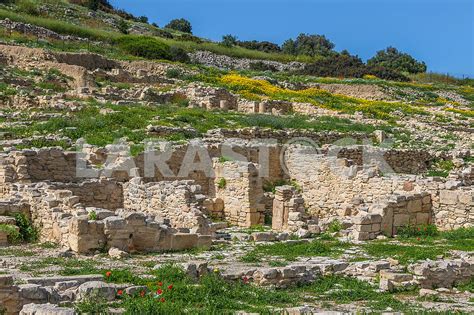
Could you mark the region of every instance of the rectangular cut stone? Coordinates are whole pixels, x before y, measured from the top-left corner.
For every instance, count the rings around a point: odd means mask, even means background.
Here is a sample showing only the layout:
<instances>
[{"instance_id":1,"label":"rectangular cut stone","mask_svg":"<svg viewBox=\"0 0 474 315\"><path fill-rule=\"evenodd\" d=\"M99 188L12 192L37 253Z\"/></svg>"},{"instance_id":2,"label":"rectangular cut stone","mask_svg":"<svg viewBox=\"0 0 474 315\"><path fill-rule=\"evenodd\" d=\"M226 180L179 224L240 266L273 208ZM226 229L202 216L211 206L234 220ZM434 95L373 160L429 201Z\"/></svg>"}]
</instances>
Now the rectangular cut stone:
<instances>
[{"instance_id":1,"label":"rectangular cut stone","mask_svg":"<svg viewBox=\"0 0 474 315\"><path fill-rule=\"evenodd\" d=\"M393 225L398 227L401 226L409 224L410 216L405 214L395 214L394 217L393 221Z\"/></svg>"},{"instance_id":2,"label":"rectangular cut stone","mask_svg":"<svg viewBox=\"0 0 474 315\"><path fill-rule=\"evenodd\" d=\"M441 204L452 205L456 204L458 201L458 194L456 191L446 190L441 190L440 193L440 202Z\"/></svg>"}]
</instances>

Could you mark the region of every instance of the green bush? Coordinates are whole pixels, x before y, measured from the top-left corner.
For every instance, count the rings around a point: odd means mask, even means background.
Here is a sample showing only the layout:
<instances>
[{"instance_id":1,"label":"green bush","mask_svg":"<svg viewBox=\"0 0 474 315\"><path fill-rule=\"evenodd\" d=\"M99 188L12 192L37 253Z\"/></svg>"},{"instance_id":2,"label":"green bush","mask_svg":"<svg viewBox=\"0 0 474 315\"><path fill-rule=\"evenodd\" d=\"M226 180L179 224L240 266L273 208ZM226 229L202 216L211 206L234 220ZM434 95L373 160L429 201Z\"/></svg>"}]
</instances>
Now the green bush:
<instances>
[{"instance_id":1,"label":"green bush","mask_svg":"<svg viewBox=\"0 0 474 315\"><path fill-rule=\"evenodd\" d=\"M258 42L260 41L238 41L237 44L238 46L253 50L256 50L268 53L280 53L281 49L277 44L266 41Z\"/></svg>"},{"instance_id":2,"label":"green bush","mask_svg":"<svg viewBox=\"0 0 474 315\"><path fill-rule=\"evenodd\" d=\"M276 67L270 64L268 64L262 61L256 61L258 62L254 62L250 63L250 70L259 71L266 71L277 72L278 70Z\"/></svg>"},{"instance_id":3,"label":"green bush","mask_svg":"<svg viewBox=\"0 0 474 315\"><path fill-rule=\"evenodd\" d=\"M168 23L165 27L166 28L167 28L179 31L186 33L192 34L192 26L190 22L185 19L181 18L182 19L174 19Z\"/></svg>"},{"instance_id":4,"label":"green bush","mask_svg":"<svg viewBox=\"0 0 474 315\"><path fill-rule=\"evenodd\" d=\"M327 56L333 53L333 49L335 45L323 35L313 35L301 33L295 40L291 39L285 41L282 47L283 52L288 54L295 55L304 55L313 57L316 56Z\"/></svg>"},{"instance_id":5,"label":"green bush","mask_svg":"<svg viewBox=\"0 0 474 315\"><path fill-rule=\"evenodd\" d=\"M221 45L222 45L229 48L235 46L237 43L237 37L230 34L226 35L225 34L222 38Z\"/></svg>"},{"instance_id":6,"label":"green bush","mask_svg":"<svg viewBox=\"0 0 474 315\"><path fill-rule=\"evenodd\" d=\"M171 46L170 49L171 60L174 61L185 63L188 63L190 60L189 56L185 50L181 48L173 46Z\"/></svg>"},{"instance_id":7,"label":"green bush","mask_svg":"<svg viewBox=\"0 0 474 315\"><path fill-rule=\"evenodd\" d=\"M376 56L368 60L367 64L370 66L380 66L397 71L404 72L412 73L413 74L426 72L427 68L426 64L422 61L418 61L408 54L399 51L393 47L388 47L387 49L383 50L377 52Z\"/></svg>"},{"instance_id":8,"label":"green bush","mask_svg":"<svg viewBox=\"0 0 474 315\"><path fill-rule=\"evenodd\" d=\"M341 222L337 220L333 220L329 225L327 230L329 231L327 232L335 233L340 232L343 228L342 224Z\"/></svg>"},{"instance_id":9,"label":"green bush","mask_svg":"<svg viewBox=\"0 0 474 315\"><path fill-rule=\"evenodd\" d=\"M220 178L218 182L217 183L218 188L220 189L224 189L226 187L227 183L225 178Z\"/></svg>"},{"instance_id":10,"label":"green bush","mask_svg":"<svg viewBox=\"0 0 474 315\"><path fill-rule=\"evenodd\" d=\"M16 3L18 10L27 14L35 16L40 14L39 13L38 6L36 2L31 0L17 0Z\"/></svg>"},{"instance_id":11,"label":"green bush","mask_svg":"<svg viewBox=\"0 0 474 315\"><path fill-rule=\"evenodd\" d=\"M118 21L117 27L120 32L124 34L128 34L128 31L130 27L127 21L126 21L122 19Z\"/></svg>"},{"instance_id":12,"label":"green bush","mask_svg":"<svg viewBox=\"0 0 474 315\"><path fill-rule=\"evenodd\" d=\"M21 238L22 239L20 234L16 227L11 225L5 224L0 224L0 231L5 232L6 232L9 243L15 244L21 242Z\"/></svg>"},{"instance_id":13,"label":"green bush","mask_svg":"<svg viewBox=\"0 0 474 315\"><path fill-rule=\"evenodd\" d=\"M34 227L31 223L31 222L26 215L22 213L19 213L14 216L16 221L16 225L19 227L19 231L21 238L22 242L33 242L37 241L39 236L39 232L36 227Z\"/></svg>"},{"instance_id":14,"label":"green bush","mask_svg":"<svg viewBox=\"0 0 474 315\"><path fill-rule=\"evenodd\" d=\"M172 60L171 50L169 46L152 37L130 35L128 36L123 36L116 40L117 43L121 49L132 55L148 59L163 59Z\"/></svg>"}]
</instances>

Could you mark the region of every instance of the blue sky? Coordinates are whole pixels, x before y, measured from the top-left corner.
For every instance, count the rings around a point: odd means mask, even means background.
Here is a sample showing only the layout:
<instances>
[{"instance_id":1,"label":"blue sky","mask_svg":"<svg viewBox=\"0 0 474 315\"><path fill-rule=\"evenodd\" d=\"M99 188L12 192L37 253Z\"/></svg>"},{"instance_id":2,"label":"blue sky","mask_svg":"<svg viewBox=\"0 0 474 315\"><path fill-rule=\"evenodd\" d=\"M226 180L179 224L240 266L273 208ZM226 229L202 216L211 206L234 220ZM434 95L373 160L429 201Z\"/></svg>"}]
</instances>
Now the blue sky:
<instances>
[{"instance_id":1,"label":"blue sky","mask_svg":"<svg viewBox=\"0 0 474 315\"><path fill-rule=\"evenodd\" d=\"M219 41L224 34L234 34L241 40L267 40L280 44L288 38L295 37L300 33L323 34L336 44L336 51L346 49L364 59L370 58L376 51L392 45L428 63L429 71L448 73L459 76L464 75L474 76L474 0L132 0L110 0L115 7L124 9L138 16L147 15L151 21L163 27L170 19L183 17L191 21L195 35Z\"/></svg>"}]
</instances>

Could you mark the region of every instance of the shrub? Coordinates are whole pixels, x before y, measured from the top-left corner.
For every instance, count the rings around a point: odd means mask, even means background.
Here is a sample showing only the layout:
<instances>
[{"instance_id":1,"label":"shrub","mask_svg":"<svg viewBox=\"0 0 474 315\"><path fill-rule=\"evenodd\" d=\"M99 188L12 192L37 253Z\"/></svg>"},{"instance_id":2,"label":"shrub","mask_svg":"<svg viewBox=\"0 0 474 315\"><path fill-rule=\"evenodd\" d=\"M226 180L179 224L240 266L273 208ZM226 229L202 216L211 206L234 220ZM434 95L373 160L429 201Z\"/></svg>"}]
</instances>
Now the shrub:
<instances>
[{"instance_id":1,"label":"shrub","mask_svg":"<svg viewBox=\"0 0 474 315\"><path fill-rule=\"evenodd\" d=\"M124 34L128 34L129 26L129 25L125 20L121 19L120 19L117 25L118 30L122 33Z\"/></svg>"},{"instance_id":2,"label":"shrub","mask_svg":"<svg viewBox=\"0 0 474 315\"><path fill-rule=\"evenodd\" d=\"M192 34L184 33L186 34L182 34L179 38L176 38L181 41L188 41L200 44L201 43L203 43L203 40L196 36L190 35Z\"/></svg>"},{"instance_id":3,"label":"shrub","mask_svg":"<svg viewBox=\"0 0 474 315\"><path fill-rule=\"evenodd\" d=\"M368 66L368 70L367 71L369 74L381 79L388 80L390 80L402 82L407 82L410 80L406 76L394 70L381 66Z\"/></svg>"},{"instance_id":4,"label":"shrub","mask_svg":"<svg viewBox=\"0 0 474 315\"><path fill-rule=\"evenodd\" d=\"M218 182L217 183L218 188L220 189L224 189L226 187L227 183L225 178L220 178Z\"/></svg>"},{"instance_id":5,"label":"shrub","mask_svg":"<svg viewBox=\"0 0 474 315\"><path fill-rule=\"evenodd\" d=\"M266 41L261 42L253 40L254 41L237 41L237 45L244 48L254 50L262 51L268 53L279 53L281 52L281 48L277 44Z\"/></svg>"},{"instance_id":6,"label":"shrub","mask_svg":"<svg viewBox=\"0 0 474 315\"><path fill-rule=\"evenodd\" d=\"M121 49L134 56L141 57L148 59L163 59L172 60L171 50L169 46L163 43L152 37L140 36L124 36L120 38L116 41Z\"/></svg>"},{"instance_id":7,"label":"shrub","mask_svg":"<svg viewBox=\"0 0 474 315\"><path fill-rule=\"evenodd\" d=\"M159 37L165 38L172 39L174 38L172 34L170 32L160 29L158 29L154 31L154 34Z\"/></svg>"},{"instance_id":8,"label":"shrub","mask_svg":"<svg viewBox=\"0 0 474 315\"><path fill-rule=\"evenodd\" d=\"M268 71L275 72L279 70L274 66L270 64L266 63L262 61L256 61L258 62L254 62L250 63L250 70L259 71Z\"/></svg>"},{"instance_id":9,"label":"shrub","mask_svg":"<svg viewBox=\"0 0 474 315\"><path fill-rule=\"evenodd\" d=\"M100 0L88 0L87 2L87 6L90 10L95 11L97 11L99 8L100 4Z\"/></svg>"},{"instance_id":10,"label":"shrub","mask_svg":"<svg viewBox=\"0 0 474 315\"><path fill-rule=\"evenodd\" d=\"M179 31L186 33L192 34L192 27L191 23L187 20L183 18L179 19L173 19L164 27L167 28Z\"/></svg>"},{"instance_id":11,"label":"shrub","mask_svg":"<svg viewBox=\"0 0 474 315\"><path fill-rule=\"evenodd\" d=\"M39 232L36 227L33 226L30 221L26 215L22 213L19 213L15 215L16 224L19 228L19 232L21 236L21 240L25 242L33 242L37 241L39 236Z\"/></svg>"},{"instance_id":12,"label":"shrub","mask_svg":"<svg viewBox=\"0 0 474 315\"><path fill-rule=\"evenodd\" d=\"M88 216L89 220L94 221L98 220L97 219L97 213L95 211L91 211Z\"/></svg>"},{"instance_id":13,"label":"shrub","mask_svg":"<svg viewBox=\"0 0 474 315\"><path fill-rule=\"evenodd\" d=\"M346 77L361 78L367 75L375 76L375 77L387 80L402 81L409 81L409 79L403 75L393 70L380 66L366 66L359 57L350 55L347 51L343 51L343 52L318 59L312 63L305 66L301 73L304 74L322 77Z\"/></svg>"},{"instance_id":14,"label":"shrub","mask_svg":"<svg viewBox=\"0 0 474 315\"><path fill-rule=\"evenodd\" d=\"M15 226L4 224L0 224L0 231L5 232L6 232L9 243L15 244L21 242L22 238L21 235Z\"/></svg>"},{"instance_id":15,"label":"shrub","mask_svg":"<svg viewBox=\"0 0 474 315\"><path fill-rule=\"evenodd\" d=\"M39 13L38 7L36 2L31 0L17 0L16 3L18 10L27 14L37 16L35 15L39 15L40 11Z\"/></svg>"},{"instance_id":16,"label":"shrub","mask_svg":"<svg viewBox=\"0 0 474 315\"><path fill-rule=\"evenodd\" d=\"M367 73L367 69L365 65L359 57L351 55L347 53L342 53L322 58L318 58L315 62L306 65L302 71L303 74L305 74L322 77L354 77L358 78L362 77Z\"/></svg>"},{"instance_id":17,"label":"shrub","mask_svg":"<svg viewBox=\"0 0 474 315\"><path fill-rule=\"evenodd\" d=\"M170 47L170 52L171 60L174 61L186 63L190 61L190 57L189 56L185 50L179 47L173 46Z\"/></svg>"},{"instance_id":18,"label":"shrub","mask_svg":"<svg viewBox=\"0 0 474 315\"><path fill-rule=\"evenodd\" d=\"M369 66L382 66L386 68L402 72L414 73L413 74L426 72L427 68L426 64L422 61L418 61L407 53L400 52L395 47L389 47L384 50L378 51L376 55L367 62Z\"/></svg>"},{"instance_id":19,"label":"shrub","mask_svg":"<svg viewBox=\"0 0 474 315\"><path fill-rule=\"evenodd\" d=\"M340 232L343 228L342 224L341 222L337 220L333 220L328 226L328 232L335 233L336 233Z\"/></svg>"},{"instance_id":20,"label":"shrub","mask_svg":"<svg viewBox=\"0 0 474 315\"><path fill-rule=\"evenodd\" d=\"M138 20L139 22L148 24L148 17L144 16L140 16L139 18L138 16Z\"/></svg>"},{"instance_id":21,"label":"shrub","mask_svg":"<svg viewBox=\"0 0 474 315\"><path fill-rule=\"evenodd\" d=\"M226 47L231 47L237 44L237 37L230 34L226 35L225 34L222 38L221 44Z\"/></svg>"},{"instance_id":22,"label":"shrub","mask_svg":"<svg viewBox=\"0 0 474 315\"><path fill-rule=\"evenodd\" d=\"M323 35L313 35L301 33L296 39L297 40L290 39L285 42L282 47L283 52L288 54L314 56L321 55L325 56L330 55L335 45Z\"/></svg>"}]
</instances>

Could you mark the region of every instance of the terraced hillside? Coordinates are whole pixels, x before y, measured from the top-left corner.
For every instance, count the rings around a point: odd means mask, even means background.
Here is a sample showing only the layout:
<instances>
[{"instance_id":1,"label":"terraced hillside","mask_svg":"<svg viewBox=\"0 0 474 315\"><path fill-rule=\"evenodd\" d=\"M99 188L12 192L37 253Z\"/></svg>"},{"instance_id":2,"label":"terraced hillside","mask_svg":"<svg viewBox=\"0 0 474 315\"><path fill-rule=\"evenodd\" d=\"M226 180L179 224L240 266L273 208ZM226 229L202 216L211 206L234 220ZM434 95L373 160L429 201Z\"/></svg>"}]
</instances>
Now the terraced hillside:
<instances>
[{"instance_id":1,"label":"terraced hillside","mask_svg":"<svg viewBox=\"0 0 474 315\"><path fill-rule=\"evenodd\" d=\"M431 74L388 73L399 81L384 80L372 74L336 78L313 76L307 70L321 62L321 56L288 55L282 52L266 52L212 42L187 33L148 24L146 20L106 6L94 10L78 1L22 1L0 3L0 267L0 314L109 314L173 314L268 313L309 314L327 311L355 312L450 313L473 313L474 240L474 82Z\"/></svg>"}]
</instances>

